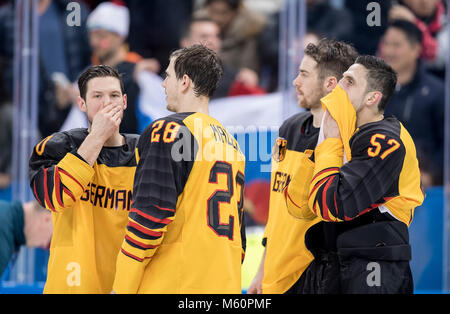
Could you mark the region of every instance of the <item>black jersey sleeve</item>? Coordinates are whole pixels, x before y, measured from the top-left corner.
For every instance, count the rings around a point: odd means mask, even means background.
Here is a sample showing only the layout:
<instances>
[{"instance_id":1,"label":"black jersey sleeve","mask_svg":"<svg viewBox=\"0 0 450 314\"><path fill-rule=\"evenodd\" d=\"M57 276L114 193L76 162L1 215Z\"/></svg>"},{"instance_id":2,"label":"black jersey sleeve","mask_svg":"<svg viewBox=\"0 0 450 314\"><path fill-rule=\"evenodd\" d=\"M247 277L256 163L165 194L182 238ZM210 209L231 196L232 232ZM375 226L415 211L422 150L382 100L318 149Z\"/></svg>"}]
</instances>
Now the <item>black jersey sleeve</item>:
<instances>
[{"instance_id":1,"label":"black jersey sleeve","mask_svg":"<svg viewBox=\"0 0 450 314\"><path fill-rule=\"evenodd\" d=\"M126 235L121 252L125 255L139 262L148 261L160 245L167 227L174 219L178 197L182 192L194 162L196 151L195 138L181 120L168 117L153 122L143 133L140 138L137 146L139 158L135 176L133 191L133 198Z\"/></svg>"},{"instance_id":2,"label":"black jersey sleeve","mask_svg":"<svg viewBox=\"0 0 450 314\"><path fill-rule=\"evenodd\" d=\"M349 221L385 203L392 198L398 195L398 183L405 155L405 148L398 134L381 128L369 128L356 134L351 142L352 160L346 164L342 166L342 142L338 139L327 139L318 146L315 153L316 160L314 174L310 189L309 206L316 215L327 221Z\"/></svg>"}]
</instances>

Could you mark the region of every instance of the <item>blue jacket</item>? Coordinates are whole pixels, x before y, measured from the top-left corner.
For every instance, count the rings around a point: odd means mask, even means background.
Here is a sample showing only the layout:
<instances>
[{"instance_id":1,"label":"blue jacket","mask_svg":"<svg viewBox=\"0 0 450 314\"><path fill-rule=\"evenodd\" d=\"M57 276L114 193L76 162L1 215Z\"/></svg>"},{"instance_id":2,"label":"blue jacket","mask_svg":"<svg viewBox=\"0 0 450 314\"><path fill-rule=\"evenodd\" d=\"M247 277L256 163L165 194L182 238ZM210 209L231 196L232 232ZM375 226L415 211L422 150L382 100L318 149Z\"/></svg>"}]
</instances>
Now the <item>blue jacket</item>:
<instances>
[{"instance_id":1,"label":"blue jacket","mask_svg":"<svg viewBox=\"0 0 450 314\"><path fill-rule=\"evenodd\" d=\"M442 185L443 163L443 156L445 108L445 92L444 83L438 78L427 72L423 65L419 62L417 70L415 75L411 82L402 86L397 86L396 90L385 111L385 115L393 115L398 118L409 132L415 142L421 169L430 172L433 176L435 185Z\"/></svg>"}]
</instances>

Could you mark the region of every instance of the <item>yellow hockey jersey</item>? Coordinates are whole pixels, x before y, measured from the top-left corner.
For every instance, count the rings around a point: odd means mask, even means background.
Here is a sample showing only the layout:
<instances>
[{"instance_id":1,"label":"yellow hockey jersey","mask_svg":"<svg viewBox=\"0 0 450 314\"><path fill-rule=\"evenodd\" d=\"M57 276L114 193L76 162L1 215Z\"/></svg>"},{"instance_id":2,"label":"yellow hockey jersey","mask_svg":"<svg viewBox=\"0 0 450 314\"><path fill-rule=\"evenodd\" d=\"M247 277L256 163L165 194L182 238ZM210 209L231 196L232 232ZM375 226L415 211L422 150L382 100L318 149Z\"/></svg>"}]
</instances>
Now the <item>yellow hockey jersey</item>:
<instances>
[{"instance_id":1,"label":"yellow hockey jersey","mask_svg":"<svg viewBox=\"0 0 450 314\"><path fill-rule=\"evenodd\" d=\"M305 247L305 234L309 228L319 222L319 219L308 220L295 218L289 214L283 192L290 182L297 166L300 156L305 150L314 149L318 141L319 129L313 126L313 115L307 111L295 115L284 122L279 131L279 137L276 143L272 164L270 202L268 222L265 229L264 240L266 248L266 255L264 265L264 275L262 283L262 293L284 293L297 282L302 274L314 258L310 251Z\"/></svg>"},{"instance_id":2,"label":"yellow hockey jersey","mask_svg":"<svg viewBox=\"0 0 450 314\"><path fill-rule=\"evenodd\" d=\"M121 293L241 293L241 265L245 244L245 237L243 217L243 197L245 165L245 158L233 136L216 120L207 115L199 113L179 113L155 121L145 129L139 141L138 147L139 161L135 176L133 201L126 234L117 262L117 269L114 285L114 292Z\"/></svg>"},{"instance_id":3,"label":"yellow hockey jersey","mask_svg":"<svg viewBox=\"0 0 450 314\"><path fill-rule=\"evenodd\" d=\"M124 135L127 143L120 147L104 147L93 167L89 166L76 152L88 134L87 129L76 129L70 131L57 133L45 139L34 148L30 161L31 188L37 201L44 207L51 211L54 229L51 244L47 280L43 293L111 293L115 270L116 260L124 235L131 203L133 182L136 166L135 150L138 139L138 135Z\"/></svg>"}]
</instances>

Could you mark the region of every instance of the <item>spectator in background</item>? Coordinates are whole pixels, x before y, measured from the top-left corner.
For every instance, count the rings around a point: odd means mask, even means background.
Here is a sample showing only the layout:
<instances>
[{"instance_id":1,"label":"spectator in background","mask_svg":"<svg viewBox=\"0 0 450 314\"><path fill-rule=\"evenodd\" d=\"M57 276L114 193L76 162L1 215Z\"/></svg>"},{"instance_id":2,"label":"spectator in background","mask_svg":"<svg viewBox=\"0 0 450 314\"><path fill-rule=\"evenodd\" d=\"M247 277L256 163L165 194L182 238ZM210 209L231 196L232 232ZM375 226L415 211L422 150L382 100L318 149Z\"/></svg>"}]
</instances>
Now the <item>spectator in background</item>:
<instances>
[{"instance_id":1,"label":"spectator in background","mask_svg":"<svg viewBox=\"0 0 450 314\"><path fill-rule=\"evenodd\" d=\"M258 38L265 24L265 17L248 10L244 5L242 0L206 0L204 9L197 11L194 16L208 16L218 24L220 28L220 36L222 40L222 48L220 54L223 63L240 72L241 75L254 76L256 86L258 83L256 74L260 71L260 66L258 51Z\"/></svg>"},{"instance_id":2,"label":"spectator in background","mask_svg":"<svg viewBox=\"0 0 450 314\"><path fill-rule=\"evenodd\" d=\"M25 203L15 202L11 203L0 201L0 222L2 226L0 234L0 277L1 277L14 253L18 251L21 245L25 245L31 248L48 248L52 234L53 229L51 216L50 212L43 208L35 201Z\"/></svg>"},{"instance_id":3,"label":"spectator in background","mask_svg":"<svg viewBox=\"0 0 450 314\"><path fill-rule=\"evenodd\" d=\"M306 2L307 16L307 31L304 38L304 49L309 42L317 43L320 38L343 40L349 39L353 28L353 18L349 12L344 8L335 8L326 1L320 0L309 0ZM280 20L280 12L275 12L267 17L266 23L259 37L258 44L258 49L261 63L260 84L266 88L269 92L273 92L278 88L279 46Z\"/></svg>"},{"instance_id":4,"label":"spectator in background","mask_svg":"<svg viewBox=\"0 0 450 314\"><path fill-rule=\"evenodd\" d=\"M130 49L145 58L154 58L160 63L160 69L166 70L171 52L179 47L179 42L183 25L185 25L192 15L193 9L193 0L123 0L129 9L132 17L130 21L130 31L128 39Z\"/></svg>"},{"instance_id":5,"label":"spectator in background","mask_svg":"<svg viewBox=\"0 0 450 314\"><path fill-rule=\"evenodd\" d=\"M319 35L319 37L326 37L327 39L342 40L348 40L353 28L353 17L347 9L343 8L335 8L328 3L328 1L322 0L307 0L307 29Z\"/></svg>"},{"instance_id":6,"label":"spectator in background","mask_svg":"<svg viewBox=\"0 0 450 314\"><path fill-rule=\"evenodd\" d=\"M403 19L413 23L422 31L422 51L421 58L426 61L426 66L441 78L445 78L445 64L447 52L449 51L448 32L446 26L447 19L444 4L441 0L402 0L398 5L394 5L389 12L389 16L390 20Z\"/></svg>"},{"instance_id":7,"label":"spectator in background","mask_svg":"<svg viewBox=\"0 0 450 314\"><path fill-rule=\"evenodd\" d=\"M86 27L86 21L89 13L89 9L84 3L80 2L81 14L80 26L70 26L67 22L67 5L72 1L64 0L39 0L38 4L39 24L39 44L40 58L44 69L47 77L48 84L53 85L55 96L56 106L53 110L53 117L50 123L46 122L48 106L46 105L42 106L39 113L40 119L45 124L41 128L44 132L43 136L58 131L62 125L70 110L72 104L76 102L77 93L71 82L76 81L78 74L86 67L90 64L90 60L91 52L88 43L88 39Z\"/></svg>"},{"instance_id":8,"label":"spectator in background","mask_svg":"<svg viewBox=\"0 0 450 314\"><path fill-rule=\"evenodd\" d=\"M55 73L61 73L65 75L70 82L76 81L78 75L85 67L89 66L91 53L89 47L86 26L86 22L89 12L87 7L80 1L81 15L81 22L80 26L70 26L67 22L67 5L72 1L64 0L39 0L38 6L39 22L39 44L40 54L45 68L50 77Z\"/></svg>"},{"instance_id":9,"label":"spectator in background","mask_svg":"<svg viewBox=\"0 0 450 314\"><path fill-rule=\"evenodd\" d=\"M180 43L181 48L185 48L197 44L202 44L214 51L215 53L219 53L221 51L222 43L220 36L220 30L218 24L208 17L200 17L198 18L193 18L184 29ZM264 94L265 92L262 88L258 87L255 83L256 80L252 79L247 80L248 76L244 74L242 75L226 64L223 65L224 74L220 80L218 87L211 99L223 98L223 97L248 94Z\"/></svg>"},{"instance_id":10,"label":"spectator in background","mask_svg":"<svg viewBox=\"0 0 450 314\"><path fill-rule=\"evenodd\" d=\"M350 13L353 18L353 29L349 33L349 38L346 39L352 43L357 51L362 55L373 55L377 52L380 39L385 32L388 21L388 13L391 6L391 0L374 1L372 0L344 0L344 6ZM367 10L369 3L376 3L380 7L379 16L380 20L378 25L370 25L367 23L368 15L375 9Z\"/></svg>"},{"instance_id":11,"label":"spectator in background","mask_svg":"<svg viewBox=\"0 0 450 314\"><path fill-rule=\"evenodd\" d=\"M124 114L120 129L121 133L138 134L138 123L136 109L138 97L140 90L139 86L136 82L135 77L136 63L143 59L135 53L130 53L126 45L126 41L129 30L130 17L128 8L124 6L108 2L103 2L89 15L87 22L90 43L93 53L93 65L103 64L115 68L121 74L125 92L128 97L128 107Z\"/></svg>"},{"instance_id":12,"label":"spectator in background","mask_svg":"<svg viewBox=\"0 0 450 314\"><path fill-rule=\"evenodd\" d=\"M260 70L260 85L264 87L269 93L274 92L278 89L279 79L279 54L280 12L276 12L267 16L266 22L258 38L258 49L261 67Z\"/></svg>"},{"instance_id":13,"label":"spectator in background","mask_svg":"<svg viewBox=\"0 0 450 314\"><path fill-rule=\"evenodd\" d=\"M279 48L280 20L280 12L276 12L268 17L265 25L258 39L258 48L261 64L260 85L270 93L278 90L279 80ZM303 40L303 51L309 43L317 44L321 37L319 34L311 30L307 30Z\"/></svg>"},{"instance_id":14,"label":"spectator in background","mask_svg":"<svg viewBox=\"0 0 450 314\"><path fill-rule=\"evenodd\" d=\"M425 187L442 184L443 162L445 92L443 82L426 71L420 57L422 53L422 31L412 23L404 20L398 20L392 22L388 27L380 45L380 56L398 73L398 82L395 92L385 113L395 115L410 133L416 145L422 176L422 182Z\"/></svg>"},{"instance_id":15,"label":"spectator in background","mask_svg":"<svg viewBox=\"0 0 450 314\"><path fill-rule=\"evenodd\" d=\"M67 25L66 20L67 15L66 6L71 1L59 0L40 0L38 4L38 12L40 16L40 28L39 81L39 111L38 124L41 137L45 137L59 130L70 110L72 91L65 82L77 76L82 69L90 63L90 57L85 26L85 17L87 13L85 6L81 5L81 19L82 23L80 27L71 27ZM14 1L9 1L0 8L0 57L3 61L4 67L0 74L4 92L2 99L12 103L13 85L14 31L15 20ZM54 77L57 81L52 80L51 71L63 71L54 73L65 73ZM59 84L64 76L64 84ZM55 63L50 62L55 58Z\"/></svg>"}]
</instances>

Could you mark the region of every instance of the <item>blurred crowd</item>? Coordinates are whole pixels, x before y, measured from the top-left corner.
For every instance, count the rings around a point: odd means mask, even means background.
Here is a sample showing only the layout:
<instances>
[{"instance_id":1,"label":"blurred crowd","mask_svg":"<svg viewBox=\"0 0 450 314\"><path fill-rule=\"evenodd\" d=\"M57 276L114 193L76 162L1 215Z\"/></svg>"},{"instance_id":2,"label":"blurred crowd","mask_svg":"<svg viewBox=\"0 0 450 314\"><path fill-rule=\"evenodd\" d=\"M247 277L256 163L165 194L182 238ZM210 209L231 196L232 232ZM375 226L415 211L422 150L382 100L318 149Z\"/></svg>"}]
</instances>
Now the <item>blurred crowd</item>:
<instances>
[{"instance_id":1,"label":"blurred crowd","mask_svg":"<svg viewBox=\"0 0 450 314\"><path fill-rule=\"evenodd\" d=\"M78 1L81 6L81 26L67 25L68 0L38 0L39 30L39 114L38 124L41 139L62 129L77 102L78 92L75 83L79 74L89 65L104 64L116 67L122 75L129 105L120 132L140 134L148 118L139 106L139 95L158 85L168 64L169 54L175 49L202 42L221 55L225 72L214 98L232 97L239 95L261 95L278 91L278 75L280 10L284 0L166 0ZM398 87L385 113L395 115L405 126L415 141L419 157L424 187L442 184L445 98L445 59L449 49L449 37L447 26L447 3L443 0L382 0L374 1L358 0L306 0L307 12L307 35L304 42L315 42L324 37L352 43L359 53L377 55L385 59L398 74ZM0 189L9 186L11 169L14 35L14 1L0 0L0 148ZM379 16L373 15L377 25L368 22L371 13L378 14L379 9ZM377 3L374 9L368 10L368 3ZM151 76L151 80L144 80L143 75Z\"/></svg>"}]
</instances>

